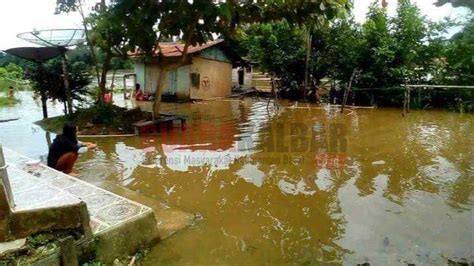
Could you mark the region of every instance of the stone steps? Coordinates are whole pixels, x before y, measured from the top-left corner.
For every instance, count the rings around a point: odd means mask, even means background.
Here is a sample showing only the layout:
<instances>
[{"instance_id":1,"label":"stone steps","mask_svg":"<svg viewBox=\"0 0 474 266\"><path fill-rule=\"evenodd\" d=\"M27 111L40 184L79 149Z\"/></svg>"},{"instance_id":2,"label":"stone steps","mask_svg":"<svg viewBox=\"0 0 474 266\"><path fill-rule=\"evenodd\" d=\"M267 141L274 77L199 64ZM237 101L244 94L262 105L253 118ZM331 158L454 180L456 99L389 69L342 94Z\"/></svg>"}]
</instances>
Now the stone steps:
<instances>
[{"instance_id":1,"label":"stone steps","mask_svg":"<svg viewBox=\"0 0 474 266\"><path fill-rule=\"evenodd\" d=\"M4 148L5 159L9 166L8 171L14 199L13 213L34 213L28 226L33 228L23 228L23 231L34 233L39 231L34 229L37 219L43 219L52 224L61 224L62 220L66 220L71 214L71 210L81 214L80 210L67 208L70 206L87 206L85 213L86 218L80 220L89 223L88 230L90 235L75 244L79 254L88 254L103 262L111 262L118 257L135 253L141 249L157 242L159 238L157 223L152 208L146 206L81 180L62 173L41 164L29 164L32 160L9 149ZM69 215L57 215L58 211L69 211ZM56 210L55 215L50 214L52 210ZM25 219L20 224L26 224Z\"/></svg>"},{"instance_id":2,"label":"stone steps","mask_svg":"<svg viewBox=\"0 0 474 266\"><path fill-rule=\"evenodd\" d=\"M68 204L75 204L82 201L86 203L90 216L90 224L94 235L99 234L127 222L129 220L135 219L148 214L152 214L152 209L139 203L132 201L83 181L50 168L42 164L28 165L30 159L19 154L9 149L5 149L6 162L10 165L11 171L10 178L16 206L13 210L21 210L53 207Z\"/></svg>"},{"instance_id":3,"label":"stone steps","mask_svg":"<svg viewBox=\"0 0 474 266\"><path fill-rule=\"evenodd\" d=\"M4 148L4 152L13 199L15 206L11 206L13 213L22 214L17 218L25 231L21 238L37 232L42 232L47 227L37 228L38 220L52 226L50 230L74 228L71 221L77 224L85 224L84 237L76 241L76 250L80 257L92 257L101 262L112 263L115 258L133 254L143 248L149 247L154 243L171 235L194 222L194 215L178 209L158 199L151 198L104 180L87 178L87 182L83 180L70 176L39 163L35 164L32 160L10 149ZM55 259L60 258L59 254L54 254ZM4 244L8 247L7 243L0 243L0 247ZM38 258L41 260L49 258Z\"/></svg>"}]
</instances>

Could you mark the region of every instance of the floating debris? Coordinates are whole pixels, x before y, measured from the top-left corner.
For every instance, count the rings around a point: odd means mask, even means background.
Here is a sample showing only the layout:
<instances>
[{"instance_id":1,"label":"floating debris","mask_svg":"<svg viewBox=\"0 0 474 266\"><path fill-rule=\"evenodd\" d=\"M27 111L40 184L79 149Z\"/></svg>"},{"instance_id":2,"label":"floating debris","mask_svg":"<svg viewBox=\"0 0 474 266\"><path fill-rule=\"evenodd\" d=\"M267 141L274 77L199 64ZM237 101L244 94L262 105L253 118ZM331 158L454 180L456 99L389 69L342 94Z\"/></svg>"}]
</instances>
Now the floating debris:
<instances>
[{"instance_id":1,"label":"floating debris","mask_svg":"<svg viewBox=\"0 0 474 266\"><path fill-rule=\"evenodd\" d=\"M173 185L173 186L169 188L165 186L163 186L167 195L169 196L176 191L174 191L174 190L176 186L177 185Z\"/></svg>"},{"instance_id":2,"label":"floating debris","mask_svg":"<svg viewBox=\"0 0 474 266\"><path fill-rule=\"evenodd\" d=\"M199 221L204 219L203 215L201 213L197 212L195 213L194 214L194 221Z\"/></svg>"},{"instance_id":3,"label":"floating debris","mask_svg":"<svg viewBox=\"0 0 474 266\"><path fill-rule=\"evenodd\" d=\"M151 168L149 169L155 168L158 166L155 164L143 165L145 164L140 164L139 166L146 168Z\"/></svg>"}]
</instances>

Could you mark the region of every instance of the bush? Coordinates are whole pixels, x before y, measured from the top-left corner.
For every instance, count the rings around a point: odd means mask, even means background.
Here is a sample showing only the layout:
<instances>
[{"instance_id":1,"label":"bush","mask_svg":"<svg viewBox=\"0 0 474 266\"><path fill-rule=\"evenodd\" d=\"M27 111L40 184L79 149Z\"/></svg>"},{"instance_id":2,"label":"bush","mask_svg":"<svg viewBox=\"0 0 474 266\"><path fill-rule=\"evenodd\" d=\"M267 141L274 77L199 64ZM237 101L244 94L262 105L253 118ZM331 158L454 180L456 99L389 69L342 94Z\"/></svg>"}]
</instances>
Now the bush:
<instances>
[{"instance_id":1,"label":"bush","mask_svg":"<svg viewBox=\"0 0 474 266\"><path fill-rule=\"evenodd\" d=\"M0 97L0 107L12 106L20 102L21 101L15 98L5 97Z\"/></svg>"}]
</instances>

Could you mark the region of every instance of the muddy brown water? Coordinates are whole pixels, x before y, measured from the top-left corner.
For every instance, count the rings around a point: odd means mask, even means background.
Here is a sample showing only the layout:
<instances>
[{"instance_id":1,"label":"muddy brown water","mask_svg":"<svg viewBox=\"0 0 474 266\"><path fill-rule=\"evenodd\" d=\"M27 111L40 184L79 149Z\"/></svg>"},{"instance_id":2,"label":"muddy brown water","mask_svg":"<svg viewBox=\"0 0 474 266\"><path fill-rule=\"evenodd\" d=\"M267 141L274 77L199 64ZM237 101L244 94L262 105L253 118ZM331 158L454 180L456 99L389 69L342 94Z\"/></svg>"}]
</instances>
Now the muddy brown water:
<instances>
[{"instance_id":1,"label":"muddy brown water","mask_svg":"<svg viewBox=\"0 0 474 266\"><path fill-rule=\"evenodd\" d=\"M145 260L145 265L166 264L317 264L323 262L350 264L368 262L376 265L413 263L422 264L444 264L448 261L474 261L474 182L474 116L438 110L414 111L402 119L400 109L366 109L348 110L341 114L334 108L283 102L278 111L263 100L247 99L242 101L218 101L189 104L164 104L163 111L189 115L187 127L183 132L178 126L166 134L142 137L95 139L99 146L97 150L81 156L77 168L83 178L92 177L111 181L151 197L156 197L201 217L194 225L163 241L149 252ZM0 108L0 118L22 117L17 121L0 124L0 143L31 157L45 159L49 135L31 122L42 118L39 104L32 101L29 92L21 93L22 103L10 108ZM49 108L52 114L61 114L61 104Z\"/></svg>"}]
</instances>

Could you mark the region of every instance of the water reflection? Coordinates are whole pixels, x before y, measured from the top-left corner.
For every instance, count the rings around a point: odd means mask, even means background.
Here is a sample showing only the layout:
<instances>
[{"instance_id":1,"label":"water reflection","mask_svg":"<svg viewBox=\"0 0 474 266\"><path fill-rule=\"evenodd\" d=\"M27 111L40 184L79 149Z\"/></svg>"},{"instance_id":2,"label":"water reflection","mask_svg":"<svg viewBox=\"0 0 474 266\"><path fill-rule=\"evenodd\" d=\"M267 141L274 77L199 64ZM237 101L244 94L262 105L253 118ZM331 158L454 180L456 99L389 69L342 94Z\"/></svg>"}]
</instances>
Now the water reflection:
<instances>
[{"instance_id":1,"label":"water reflection","mask_svg":"<svg viewBox=\"0 0 474 266\"><path fill-rule=\"evenodd\" d=\"M171 238L152 251L146 262L150 264L163 263L211 264L258 263L306 263L329 262L354 264L368 261L375 264L412 263L444 263L446 258L469 258L473 256L472 223L474 158L473 117L440 111L414 112L402 119L397 109L349 110L341 115L337 109L326 106L298 106L288 103L277 111L265 101L247 99L240 100L177 104L163 103L163 111L187 115L190 119L185 130L176 128L165 134L134 138L97 139L99 150L81 157L78 167L84 179L97 178L115 182L154 197L159 197L186 210L203 213L205 219L194 227ZM33 157L46 154L47 140L38 128L31 130L31 121L24 120L7 128L0 124L0 140L8 146ZM36 112L23 104L10 112ZM16 138L23 140L16 149ZM200 251L195 253L198 242Z\"/></svg>"}]
</instances>

